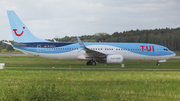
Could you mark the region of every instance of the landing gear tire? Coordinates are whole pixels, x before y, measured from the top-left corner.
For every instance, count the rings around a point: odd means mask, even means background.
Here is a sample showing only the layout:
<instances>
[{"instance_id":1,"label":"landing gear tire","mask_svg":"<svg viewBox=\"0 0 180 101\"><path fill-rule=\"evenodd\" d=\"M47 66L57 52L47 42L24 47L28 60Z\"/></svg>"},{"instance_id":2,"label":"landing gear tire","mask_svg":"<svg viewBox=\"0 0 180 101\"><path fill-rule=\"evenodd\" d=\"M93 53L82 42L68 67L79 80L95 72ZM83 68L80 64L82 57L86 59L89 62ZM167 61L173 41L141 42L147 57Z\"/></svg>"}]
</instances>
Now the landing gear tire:
<instances>
[{"instance_id":1,"label":"landing gear tire","mask_svg":"<svg viewBox=\"0 0 180 101\"><path fill-rule=\"evenodd\" d=\"M90 65L91 63L89 60L86 64L86 65Z\"/></svg>"},{"instance_id":2,"label":"landing gear tire","mask_svg":"<svg viewBox=\"0 0 180 101\"><path fill-rule=\"evenodd\" d=\"M160 63L158 61L156 65L160 65Z\"/></svg>"},{"instance_id":3,"label":"landing gear tire","mask_svg":"<svg viewBox=\"0 0 180 101\"><path fill-rule=\"evenodd\" d=\"M95 61L94 61L92 61L92 65L94 65L95 67L96 63Z\"/></svg>"},{"instance_id":4,"label":"landing gear tire","mask_svg":"<svg viewBox=\"0 0 180 101\"><path fill-rule=\"evenodd\" d=\"M96 64L96 62L94 61L89 61L85 64L87 65L91 65L95 66Z\"/></svg>"}]
</instances>

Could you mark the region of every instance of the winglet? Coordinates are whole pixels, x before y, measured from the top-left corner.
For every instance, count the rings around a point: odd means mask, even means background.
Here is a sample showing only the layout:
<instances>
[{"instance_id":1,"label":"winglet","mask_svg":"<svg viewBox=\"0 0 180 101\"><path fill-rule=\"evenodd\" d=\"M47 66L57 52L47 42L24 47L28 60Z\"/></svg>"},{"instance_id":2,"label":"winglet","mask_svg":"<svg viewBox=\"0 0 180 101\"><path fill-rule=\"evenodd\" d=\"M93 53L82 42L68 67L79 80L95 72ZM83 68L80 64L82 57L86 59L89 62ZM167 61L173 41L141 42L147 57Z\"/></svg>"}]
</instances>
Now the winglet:
<instances>
[{"instance_id":1,"label":"winglet","mask_svg":"<svg viewBox=\"0 0 180 101\"><path fill-rule=\"evenodd\" d=\"M54 39L53 40L54 42L58 42Z\"/></svg>"},{"instance_id":2,"label":"winglet","mask_svg":"<svg viewBox=\"0 0 180 101\"><path fill-rule=\"evenodd\" d=\"M80 51L79 49L78 54L82 49L87 48L85 46L78 36L77 35L77 39L80 46Z\"/></svg>"},{"instance_id":3,"label":"winglet","mask_svg":"<svg viewBox=\"0 0 180 101\"><path fill-rule=\"evenodd\" d=\"M80 48L85 48L85 46L78 36L77 35L77 39L80 46Z\"/></svg>"}]
</instances>

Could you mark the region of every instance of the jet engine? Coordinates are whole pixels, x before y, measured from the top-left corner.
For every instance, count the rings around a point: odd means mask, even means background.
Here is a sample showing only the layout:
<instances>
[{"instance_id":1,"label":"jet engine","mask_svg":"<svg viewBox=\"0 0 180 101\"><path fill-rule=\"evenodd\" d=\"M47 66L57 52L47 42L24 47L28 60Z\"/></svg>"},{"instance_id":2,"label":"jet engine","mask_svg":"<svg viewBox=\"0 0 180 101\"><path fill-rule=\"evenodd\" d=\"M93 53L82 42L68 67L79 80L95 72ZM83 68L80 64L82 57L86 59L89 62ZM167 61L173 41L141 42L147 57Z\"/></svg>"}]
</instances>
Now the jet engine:
<instances>
[{"instance_id":1,"label":"jet engine","mask_svg":"<svg viewBox=\"0 0 180 101\"><path fill-rule=\"evenodd\" d=\"M108 64L113 64L114 63L115 64L124 62L123 61L123 57L124 56L120 55L114 54L116 55L107 55L106 62Z\"/></svg>"}]
</instances>

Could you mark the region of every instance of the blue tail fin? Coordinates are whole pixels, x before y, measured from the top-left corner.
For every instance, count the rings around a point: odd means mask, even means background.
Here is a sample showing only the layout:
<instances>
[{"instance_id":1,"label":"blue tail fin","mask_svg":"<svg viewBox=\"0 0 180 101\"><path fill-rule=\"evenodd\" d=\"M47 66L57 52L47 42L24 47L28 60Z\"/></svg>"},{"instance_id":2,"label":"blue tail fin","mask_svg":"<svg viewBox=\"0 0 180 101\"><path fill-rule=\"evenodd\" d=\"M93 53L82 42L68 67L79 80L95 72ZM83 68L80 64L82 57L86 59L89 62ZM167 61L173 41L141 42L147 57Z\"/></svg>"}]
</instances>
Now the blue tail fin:
<instances>
[{"instance_id":1,"label":"blue tail fin","mask_svg":"<svg viewBox=\"0 0 180 101\"><path fill-rule=\"evenodd\" d=\"M15 42L21 42L19 43L24 42L49 42L49 41L35 37L28 29L18 17L15 13L14 11L7 11L8 16L11 28L11 29L13 36Z\"/></svg>"}]
</instances>

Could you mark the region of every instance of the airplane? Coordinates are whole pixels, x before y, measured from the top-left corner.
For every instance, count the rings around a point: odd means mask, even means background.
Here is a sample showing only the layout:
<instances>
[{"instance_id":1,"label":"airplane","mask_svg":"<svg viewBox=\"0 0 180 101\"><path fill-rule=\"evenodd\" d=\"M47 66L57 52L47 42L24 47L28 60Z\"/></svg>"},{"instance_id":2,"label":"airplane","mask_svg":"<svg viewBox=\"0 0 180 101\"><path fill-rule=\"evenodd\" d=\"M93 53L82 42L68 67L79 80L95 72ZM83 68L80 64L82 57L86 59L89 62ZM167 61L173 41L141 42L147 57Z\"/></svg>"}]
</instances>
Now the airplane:
<instances>
[{"instance_id":1,"label":"airplane","mask_svg":"<svg viewBox=\"0 0 180 101\"><path fill-rule=\"evenodd\" d=\"M109 64L122 64L124 60L125 61L157 61L157 65L160 65L160 62L166 62L166 60L177 55L172 51L170 51L167 47L155 44L143 43L113 43L105 42L107 43L101 42L102 43L90 42L82 42L78 36L77 37L78 42L55 42L57 41L52 42L42 39L35 37L24 24L15 13L14 11L7 11L8 16L13 37L14 41L10 41L13 48L15 49L23 52L30 55L34 55L46 58L56 59L63 60L82 60L87 61L86 65L96 65L96 62L100 63Z\"/></svg>"}]
</instances>

